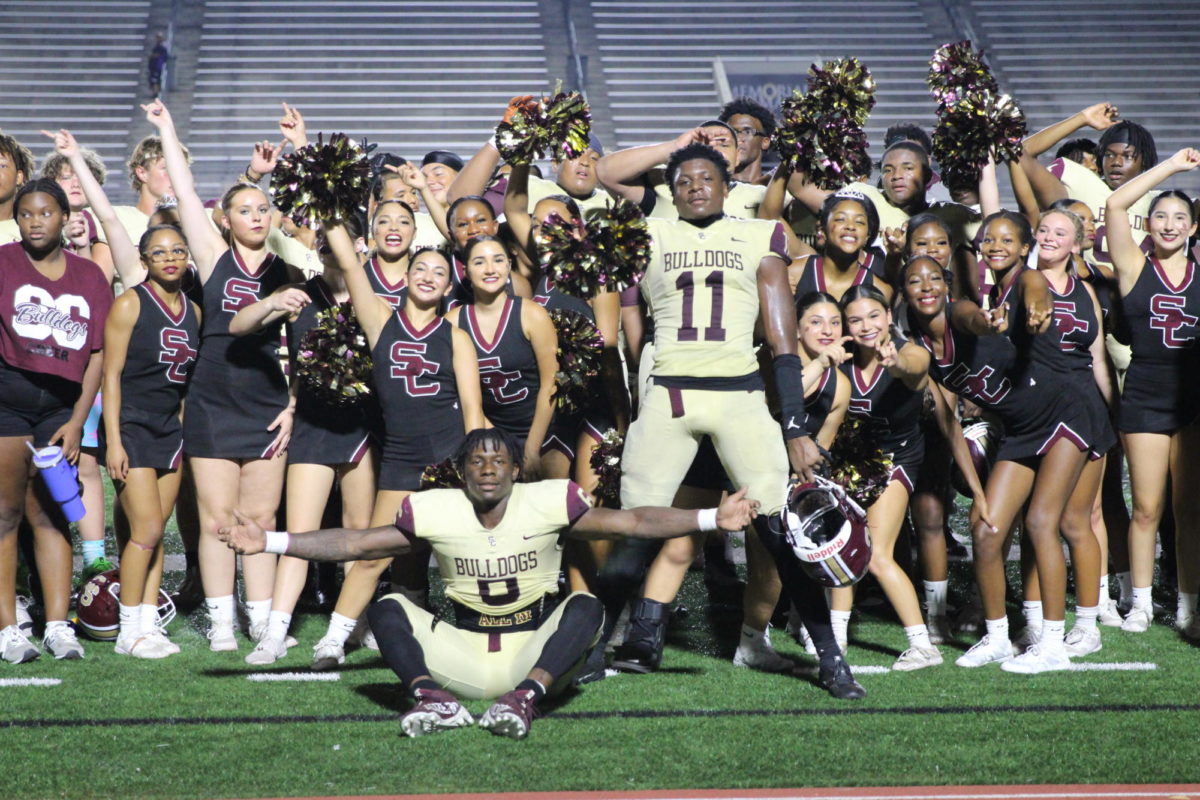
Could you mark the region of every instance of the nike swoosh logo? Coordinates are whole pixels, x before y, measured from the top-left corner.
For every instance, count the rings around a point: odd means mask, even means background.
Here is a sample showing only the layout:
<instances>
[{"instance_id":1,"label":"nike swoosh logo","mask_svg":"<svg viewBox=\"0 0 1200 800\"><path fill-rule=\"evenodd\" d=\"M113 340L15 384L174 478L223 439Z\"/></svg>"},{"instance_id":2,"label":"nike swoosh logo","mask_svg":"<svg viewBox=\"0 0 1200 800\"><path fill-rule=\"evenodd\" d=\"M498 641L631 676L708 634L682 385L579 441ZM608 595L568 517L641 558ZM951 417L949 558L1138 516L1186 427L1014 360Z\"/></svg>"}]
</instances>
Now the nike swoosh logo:
<instances>
[{"instance_id":1,"label":"nike swoosh logo","mask_svg":"<svg viewBox=\"0 0 1200 800\"><path fill-rule=\"evenodd\" d=\"M737 243L746 243L746 240L742 240L734 237L730 237L730 241Z\"/></svg>"},{"instance_id":2,"label":"nike swoosh logo","mask_svg":"<svg viewBox=\"0 0 1200 800\"><path fill-rule=\"evenodd\" d=\"M524 535L522 540L528 540L532 538L536 538L545 536L550 535L558 536L558 531L551 531L528 535Z\"/></svg>"}]
</instances>

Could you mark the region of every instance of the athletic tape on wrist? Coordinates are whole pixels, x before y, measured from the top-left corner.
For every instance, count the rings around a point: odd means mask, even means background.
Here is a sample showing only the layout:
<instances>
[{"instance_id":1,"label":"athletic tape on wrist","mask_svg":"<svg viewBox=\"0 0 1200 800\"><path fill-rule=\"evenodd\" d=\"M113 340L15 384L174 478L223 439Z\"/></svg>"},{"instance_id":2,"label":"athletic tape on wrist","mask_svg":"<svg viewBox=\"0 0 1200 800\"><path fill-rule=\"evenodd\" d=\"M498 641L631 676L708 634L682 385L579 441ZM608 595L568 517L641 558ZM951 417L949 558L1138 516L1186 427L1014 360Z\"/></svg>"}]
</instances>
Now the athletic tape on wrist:
<instances>
[{"instance_id":1,"label":"athletic tape on wrist","mask_svg":"<svg viewBox=\"0 0 1200 800\"><path fill-rule=\"evenodd\" d=\"M265 553L282 554L286 553L290 542L290 536L288 532L264 531L266 541L264 551Z\"/></svg>"},{"instance_id":2,"label":"athletic tape on wrist","mask_svg":"<svg viewBox=\"0 0 1200 800\"><path fill-rule=\"evenodd\" d=\"M718 508L714 507L712 508L702 509L697 511L697 529L701 532L706 532L718 530L719 526L717 522Z\"/></svg>"}]
</instances>

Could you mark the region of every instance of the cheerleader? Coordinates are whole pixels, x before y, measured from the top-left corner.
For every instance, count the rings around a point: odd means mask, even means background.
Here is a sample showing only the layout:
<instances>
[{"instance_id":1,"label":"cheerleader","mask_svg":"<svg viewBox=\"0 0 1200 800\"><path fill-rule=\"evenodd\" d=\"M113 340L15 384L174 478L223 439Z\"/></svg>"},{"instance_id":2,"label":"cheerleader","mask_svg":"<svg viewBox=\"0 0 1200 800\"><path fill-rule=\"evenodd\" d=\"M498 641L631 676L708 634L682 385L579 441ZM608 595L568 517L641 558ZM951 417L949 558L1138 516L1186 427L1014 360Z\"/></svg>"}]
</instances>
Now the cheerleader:
<instances>
[{"instance_id":1,"label":"cheerleader","mask_svg":"<svg viewBox=\"0 0 1200 800\"><path fill-rule=\"evenodd\" d=\"M841 365L851 384L850 416L860 419L872 441L893 459L893 471L883 492L867 510L867 520L873 544L870 571L876 577L903 624L909 645L892 666L897 671L911 671L943 663L941 653L931 642L912 583L894 559L894 548L925 454L921 417L928 377L929 352L910 342L896 343L892 337L892 317L883 295L872 286L857 286L848 291L840 303L845 327L855 346L853 357ZM854 593L850 587L832 590L831 616L835 633L843 643ZM933 393L938 421L947 440L962 442L962 434L947 402L937 393ZM960 452L959 463L972 486L976 502L987 505L970 459Z\"/></svg>"},{"instance_id":2,"label":"cheerleader","mask_svg":"<svg viewBox=\"0 0 1200 800\"><path fill-rule=\"evenodd\" d=\"M842 190L827 197L820 208L819 217L824 235L824 245L822 253L795 260L789 267L789 280L796 298L815 292L824 292L840 299L850 288L865 284L877 288L889 302L893 291L880 276L883 270L876 265L878 257L867 249L877 236L879 229L879 217L873 202L864 194L850 190Z\"/></svg>"},{"instance_id":3,"label":"cheerleader","mask_svg":"<svg viewBox=\"0 0 1200 800\"><path fill-rule=\"evenodd\" d=\"M1147 225L1153 250L1149 256L1139 247L1127 214L1151 189L1173 175L1200 167L1200 151L1186 147L1164 162L1124 183L1108 197L1105 210L1109 245L1133 352L1122 391L1118 425L1128 461L1133 501L1133 514L1129 532L1129 551L1134 603L1121 628L1131 632L1146 632L1153 620L1151 589L1154 569L1155 537L1162 515L1167 478L1170 473L1177 532L1176 544L1178 579L1177 624L1190 639L1200 637L1200 625L1195 614L1200 581L1200 536L1197 532L1200 473L1200 387L1200 348L1197 343L1200 314L1200 277L1197 265L1188 252L1189 238L1197 233L1196 209L1187 195L1175 190L1160 193L1150 202Z\"/></svg>"},{"instance_id":4,"label":"cheerleader","mask_svg":"<svg viewBox=\"0 0 1200 800\"><path fill-rule=\"evenodd\" d=\"M1010 338L994 335L1007 329L1007 306L987 312L968 299L947 303L948 288L944 269L929 257L915 257L902 271L911 332L930 353L930 376L941 385L1001 417L1006 432L988 481L985 496L991 519L984 515L977 501L972 508L975 570L985 616L987 634L955 663L972 668L999 661L1007 671L1031 673L1070 668L1064 644L1065 566L1058 538L1061 516L1092 446L1085 438L1090 432L1090 420L1077 390L1029 362L1021 362ZM1007 532L1028 500L1023 525L1035 549L1044 605L1044 619L1040 641L1013 659L1006 614L1003 545ZM1044 329L1051 322L1052 305L1044 277L1028 269L1021 275L1026 327L1030 332Z\"/></svg>"},{"instance_id":5,"label":"cheerleader","mask_svg":"<svg viewBox=\"0 0 1200 800\"><path fill-rule=\"evenodd\" d=\"M295 355L304 336L318 324L318 314L350 301L343 275L327 244L318 237L318 250L322 255L324 274L308 279L302 288L293 286L278 290L274 295L242 308L230 323L231 334L246 335L270 325L274 319L301 307L287 328L292 360L290 390L295 399L295 420L289 449L286 485L286 522L288 532L318 530L335 483L340 490L343 528L368 529L375 495L376 453L369 440L377 407L371 398L342 408L315 394L297 370ZM266 634L245 659L248 664L264 666L283 658L295 640L288 636L292 615L307 578L308 564L304 560L282 556L276 568L272 601ZM348 219L346 229L358 244L362 243L358 225Z\"/></svg>"},{"instance_id":6,"label":"cheerleader","mask_svg":"<svg viewBox=\"0 0 1200 800\"><path fill-rule=\"evenodd\" d=\"M473 298L471 303L451 309L446 316L449 321L469 334L476 347L483 394L483 411L491 426L503 428L523 443L523 474L527 480L536 480L541 476L540 455L552 415L552 400L557 369L557 338L554 326L547 312L538 305L509 295L507 289L512 269L508 254L500 240L493 236L483 235L471 239L464 249L466 272Z\"/></svg>"},{"instance_id":7,"label":"cheerleader","mask_svg":"<svg viewBox=\"0 0 1200 800\"><path fill-rule=\"evenodd\" d=\"M66 195L55 181L41 178L29 181L16 191L12 206L21 241L0 246L0 658L16 664L36 658L40 653L17 626L15 596L18 526L24 516L33 527L47 623L42 644L58 659L79 659L85 654L67 620L72 568L71 545L66 523L41 480L34 479L29 448L57 445L70 464L78 461L83 424L92 406L101 378L104 323L113 300L111 290L100 267L62 249L62 232L71 213Z\"/></svg>"},{"instance_id":8,"label":"cheerleader","mask_svg":"<svg viewBox=\"0 0 1200 800\"><path fill-rule=\"evenodd\" d=\"M467 334L440 316L441 303L451 290L452 267L440 250L418 250L409 261L404 302L396 309L387 298L378 297L344 227L326 222L325 233L371 351L374 363L374 387L383 422L383 441L375 501L370 527L393 522L404 498L420 488L420 478L425 466L443 461L454 453L468 431L484 426L478 363L474 346ZM393 559L388 558L347 564L346 577L326 633L314 648L313 670L326 670L344 662L345 645L374 594L380 576ZM421 568L428 567L427 550Z\"/></svg>"},{"instance_id":9,"label":"cheerleader","mask_svg":"<svg viewBox=\"0 0 1200 800\"><path fill-rule=\"evenodd\" d=\"M261 525L274 528L286 463L284 457L292 429L294 408L277 354L280 337L281 320L256 334L235 338L228 326L238 310L274 293L279 287L303 281L300 272L265 249L271 223L271 207L265 194L254 185L236 184L224 193L221 204L223 215L221 233L214 229L199 197L169 113L160 100L143 106L148 121L159 130L167 171L178 199L181 222L204 290L204 325L184 422L186 452L195 479L201 526L199 553L207 608L211 621L210 650L236 651L235 624L236 557L216 538L217 528L230 524L235 507ZM276 557L262 553L242 560L251 637L255 642L265 634L270 612Z\"/></svg>"}]
</instances>

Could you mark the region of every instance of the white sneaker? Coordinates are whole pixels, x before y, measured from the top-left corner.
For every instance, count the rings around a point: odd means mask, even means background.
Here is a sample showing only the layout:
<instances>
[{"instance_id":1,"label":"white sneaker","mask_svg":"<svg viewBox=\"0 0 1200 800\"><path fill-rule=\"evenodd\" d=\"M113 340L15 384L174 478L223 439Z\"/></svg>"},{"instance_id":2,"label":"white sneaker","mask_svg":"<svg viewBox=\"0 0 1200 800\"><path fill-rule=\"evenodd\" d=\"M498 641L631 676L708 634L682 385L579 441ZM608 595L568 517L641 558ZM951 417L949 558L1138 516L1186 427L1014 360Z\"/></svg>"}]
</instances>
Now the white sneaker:
<instances>
[{"instance_id":1,"label":"white sneaker","mask_svg":"<svg viewBox=\"0 0 1200 800\"><path fill-rule=\"evenodd\" d=\"M766 672L777 673L792 672L796 665L792 660L781 655L767 642L757 640L749 644L743 640L738 646L733 659L733 666L748 668Z\"/></svg>"},{"instance_id":2,"label":"white sneaker","mask_svg":"<svg viewBox=\"0 0 1200 800\"><path fill-rule=\"evenodd\" d=\"M213 623L207 634L210 644L210 650L215 652L230 651L236 651L238 647L233 622Z\"/></svg>"},{"instance_id":3,"label":"white sneaker","mask_svg":"<svg viewBox=\"0 0 1200 800\"><path fill-rule=\"evenodd\" d=\"M1147 607L1133 606L1125 618L1121 626L1122 630L1127 632L1140 633L1146 632L1151 626L1153 621L1153 613L1152 608Z\"/></svg>"},{"instance_id":4,"label":"white sneaker","mask_svg":"<svg viewBox=\"0 0 1200 800\"><path fill-rule=\"evenodd\" d=\"M173 654L163 647L160 641L149 633L132 635L118 634L115 645L115 653L145 659L161 659Z\"/></svg>"},{"instance_id":5,"label":"white sneaker","mask_svg":"<svg viewBox=\"0 0 1200 800\"><path fill-rule=\"evenodd\" d=\"M168 635L164 629L156 625L145 635L155 640L164 651L171 655L177 654L182 651L178 644L169 639Z\"/></svg>"},{"instance_id":6,"label":"white sneaker","mask_svg":"<svg viewBox=\"0 0 1200 800\"><path fill-rule=\"evenodd\" d=\"M1020 636L1012 644L1013 655L1018 655L1025 652L1034 645L1039 643L1041 638L1041 628L1027 625L1023 630Z\"/></svg>"},{"instance_id":7,"label":"white sneaker","mask_svg":"<svg viewBox=\"0 0 1200 800\"><path fill-rule=\"evenodd\" d=\"M379 647L374 634L369 628L364 628L363 632L357 637L359 646L377 652L381 651Z\"/></svg>"},{"instance_id":8,"label":"white sneaker","mask_svg":"<svg viewBox=\"0 0 1200 800\"><path fill-rule=\"evenodd\" d=\"M58 660L75 660L84 658L84 649L77 639L73 628L68 624L52 624L47 626L42 645Z\"/></svg>"},{"instance_id":9,"label":"white sneaker","mask_svg":"<svg viewBox=\"0 0 1200 800\"><path fill-rule=\"evenodd\" d=\"M1100 651L1102 647L1101 636L1098 628L1086 629L1076 626L1069 631L1064 638L1064 648L1069 657L1076 657L1085 656Z\"/></svg>"},{"instance_id":10,"label":"white sneaker","mask_svg":"<svg viewBox=\"0 0 1200 800\"><path fill-rule=\"evenodd\" d=\"M943 663L943 657L939 650L935 647L926 648L914 646L905 650L892 665L892 670L902 672L913 671L928 667L939 665Z\"/></svg>"},{"instance_id":11,"label":"white sneaker","mask_svg":"<svg viewBox=\"0 0 1200 800\"><path fill-rule=\"evenodd\" d=\"M788 618L787 629L788 634L798 643L804 648L806 654L813 656L818 655L815 646L805 626L800 620L799 615L789 612Z\"/></svg>"},{"instance_id":12,"label":"white sneaker","mask_svg":"<svg viewBox=\"0 0 1200 800\"><path fill-rule=\"evenodd\" d=\"M15 609L17 626L26 637L31 637L33 634L33 620L29 610L33 603L32 599L25 596L17 595L15 599L16 603Z\"/></svg>"},{"instance_id":13,"label":"white sneaker","mask_svg":"<svg viewBox=\"0 0 1200 800\"><path fill-rule=\"evenodd\" d=\"M245 662L252 665L269 665L286 656L288 649L284 639L269 637L264 637L258 641L257 645L245 658Z\"/></svg>"},{"instance_id":14,"label":"white sneaker","mask_svg":"<svg viewBox=\"0 0 1200 800\"><path fill-rule=\"evenodd\" d=\"M987 634L954 662L961 667L974 668L997 662L1007 662L1013 655L1011 642L1006 638L993 638L990 634Z\"/></svg>"},{"instance_id":15,"label":"white sneaker","mask_svg":"<svg viewBox=\"0 0 1200 800\"><path fill-rule=\"evenodd\" d=\"M1065 650L1052 650L1042 647L1041 642L1030 646L1024 653L1010 659L1001 665L1001 669L1005 671L1022 674L1034 674L1051 671L1060 671L1069 670L1071 666L1069 658Z\"/></svg>"},{"instance_id":16,"label":"white sneaker","mask_svg":"<svg viewBox=\"0 0 1200 800\"><path fill-rule=\"evenodd\" d=\"M314 647L314 655L311 670L316 671L326 671L344 663L345 659L344 645L336 639L327 636L319 641Z\"/></svg>"},{"instance_id":17,"label":"white sneaker","mask_svg":"<svg viewBox=\"0 0 1200 800\"><path fill-rule=\"evenodd\" d=\"M40 656L40 650L31 642L18 625L13 625L0 630L0 659L16 664L32 661Z\"/></svg>"},{"instance_id":18,"label":"white sneaker","mask_svg":"<svg viewBox=\"0 0 1200 800\"><path fill-rule=\"evenodd\" d=\"M931 644L935 646L945 644L953 640L953 635L951 631L948 618L944 615L937 615L928 618L927 627Z\"/></svg>"},{"instance_id":19,"label":"white sneaker","mask_svg":"<svg viewBox=\"0 0 1200 800\"><path fill-rule=\"evenodd\" d=\"M1120 627L1123 623L1123 618L1119 612L1116 600L1110 597L1108 598L1102 598L1099 605L1098 622L1102 625L1112 627Z\"/></svg>"}]
</instances>

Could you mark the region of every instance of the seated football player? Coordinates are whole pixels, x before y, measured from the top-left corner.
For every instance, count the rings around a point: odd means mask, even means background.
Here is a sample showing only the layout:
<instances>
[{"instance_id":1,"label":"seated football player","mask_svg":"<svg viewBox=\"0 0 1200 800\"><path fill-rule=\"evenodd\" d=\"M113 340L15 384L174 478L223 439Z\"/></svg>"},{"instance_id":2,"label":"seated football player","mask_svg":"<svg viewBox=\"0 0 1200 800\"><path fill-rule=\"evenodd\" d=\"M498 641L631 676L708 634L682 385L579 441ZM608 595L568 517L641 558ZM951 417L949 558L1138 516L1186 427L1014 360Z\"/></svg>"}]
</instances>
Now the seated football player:
<instances>
[{"instance_id":1,"label":"seated football player","mask_svg":"<svg viewBox=\"0 0 1200 800\"><path fill-rule=\"evenodd\" d=\"M478 722L493 733L519 739L527 736L538 699L567 685L597 636L603 621L602 605L594 596L580 591L558 598L563 536L586 540L616 538L669 538L705 531L738 531L754 518L758 504L745 498L745 489L723 499L719 507L695 511L649 507L621 510L590 507L585 490L567 479L518 484L521 449L508 433L495 428L471 431L454 459L465 480L464 489L438 489L412 494L404 500L394 524L366 530L334 529L301 534L267 531L236 511L237 524L220 530L220 537L240 554L271 552L312 560L343 561L386 557L406 553L418 537L431 545L455 615L454 625L423 609L400 594L387 595L369 609L368 618L385 660L417 701L400 721L405 735L416 736L471 724L474 720L455 697L498 698Z\"/></svg>"}]
</instances>

